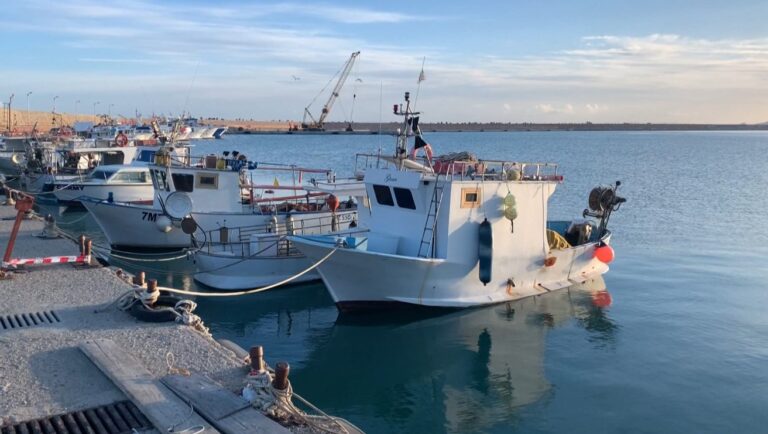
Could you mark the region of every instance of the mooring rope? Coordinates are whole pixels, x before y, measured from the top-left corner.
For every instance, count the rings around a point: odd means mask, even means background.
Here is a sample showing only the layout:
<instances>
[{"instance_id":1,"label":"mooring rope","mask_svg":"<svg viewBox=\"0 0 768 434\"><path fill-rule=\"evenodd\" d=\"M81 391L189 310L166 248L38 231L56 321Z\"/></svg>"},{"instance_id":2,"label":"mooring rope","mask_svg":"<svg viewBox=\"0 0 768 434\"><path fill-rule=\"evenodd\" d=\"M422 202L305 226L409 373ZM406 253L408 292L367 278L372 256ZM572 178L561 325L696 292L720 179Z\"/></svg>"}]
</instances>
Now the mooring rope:
<instances>
[{"instance_id":1,"label":"mooring rope","mask_svg":"<svg viewBox=\"0 0 768 434\"><path fill-rule=\"evenodd\" d=\"M313 270L319 266L334 254L338 248L334 248L327 254L317 262L300 272L273 284L257 288L247 290L232 292L209 292L189 291L166 287L158 287L159 290L178 294L199 296L204 297L227 297L247 295L265 291L271 289L284 285L296 279Z\"/></svg>"}]
</instances>

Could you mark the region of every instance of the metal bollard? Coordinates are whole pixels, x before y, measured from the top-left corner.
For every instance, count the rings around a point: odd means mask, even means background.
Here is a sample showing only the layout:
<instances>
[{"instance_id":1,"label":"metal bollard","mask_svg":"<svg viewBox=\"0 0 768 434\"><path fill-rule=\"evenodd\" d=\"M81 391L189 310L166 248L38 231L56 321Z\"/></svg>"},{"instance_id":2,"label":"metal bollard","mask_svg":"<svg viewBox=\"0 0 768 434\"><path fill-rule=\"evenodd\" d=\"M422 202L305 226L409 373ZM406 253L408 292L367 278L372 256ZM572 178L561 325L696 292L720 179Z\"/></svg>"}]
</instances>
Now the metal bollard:
<instances>
[{"instance_id":1,"label":"metal bollard","mask_svg":"<svg viewBox=\"0 0 768 434\"><path fill-rule=\"evenodd\" d=\"M85 242L86 238L85 235L81 234L78 238L78 242L80 254L83 255L85 254Z\"/></svg>"},{"instance_id":2,"label":"metal bollard","mask_svg":"<svg viewBox=\"0 0 768 434\"><path fill-rule=\"evenodd\" d=\"M41 238L58 238L58 231L54 217L49 213L45 218L45 225L40 235Z\"/></svg>"},{"instance_id":3,"label":"metal bollard","mask_svg":"<svg viewBox=\"0 0 768 434\"><path fill-rule=\"evenodd\" d=\"M275 389L281 390L285 390L289 386L289 382L288 378L290 370L290 365L286 362L278 362L275 369L275 374L274 379L272 385Z\"/></svg>"},{"instance_id":4,"label":"metal bollard","mask_svg":"<svg viewBox=\"0 0 768 434\"><path fill-rule=\"evenodd\" d=\"M264 352L262 346L252 346L249 351L251 371L254 372L264 372L264 363L263 358Z\"/></svg>"},{"instance_id":5,"label":"metal bollard","mask_svg":"<svg viewBox=\"0 0 768 434\"><path fill-rule=\"evenodd\" d=\"M133 276L133 284L136 285L140 286L144 286L145 282L145 272L141 271L140 271Z\"/></svg>"},{"instance_id":6,"label":"metal bollard","mask_svg":"<svg viewBox=\"0 0 768 434\"><path fill-rule=\"evenodd\" d=\"M153 292L157 291L158 283L156 279L148 279L147 282L147 292Z\"/></svg>"}]
</instances>

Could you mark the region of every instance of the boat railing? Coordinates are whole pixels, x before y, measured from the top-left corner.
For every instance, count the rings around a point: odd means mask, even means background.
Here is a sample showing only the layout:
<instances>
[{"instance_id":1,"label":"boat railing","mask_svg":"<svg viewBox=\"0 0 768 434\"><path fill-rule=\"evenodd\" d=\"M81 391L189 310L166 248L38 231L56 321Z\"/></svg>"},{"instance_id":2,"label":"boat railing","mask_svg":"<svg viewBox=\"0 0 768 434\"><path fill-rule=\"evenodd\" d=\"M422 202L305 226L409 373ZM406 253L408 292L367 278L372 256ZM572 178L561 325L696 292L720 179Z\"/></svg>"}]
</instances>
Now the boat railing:
<instances>
[{"instance_id":1,"label":"boat railing","mask_svg":"<svg viewBox=\"0 0 768 434\"><path fill-rule=\"evenodd\" d=\"M409 158L407 160L419 163L418 168L410 167L406 164L400 165L400 170L409 171L419 171L423 173L432 173L445 176L447 180L528 181L548 181L563 182L563 176L558 173L558 164L549 162L524 162L504 160L448 159L434 158L430 161L425 157ZM355 173L364 173L365 169L380 168L387 168L394 164L397 160L392 157L385 157L380 154L356 154Z\"/></svg>"},{"instance_id":2,"label":"boat railing","mask_svg":"<svg viewBox=\"0 0 768 434\"><path fill-rule=\"evenodd\" d=\"M334 217L329 214L324 213L324 215L306 218L296 218L277 223L273 221L265 224L236 227L229 227L223 226L217 229L206 231L202 246L209 254L226 252L238 255L243 258L259 256L300 256L301 254L287 238L289 236L315 235L350 230L355 228L349 226L351 221L340 222L339 213Z\"/></svg>"}]
</instances>

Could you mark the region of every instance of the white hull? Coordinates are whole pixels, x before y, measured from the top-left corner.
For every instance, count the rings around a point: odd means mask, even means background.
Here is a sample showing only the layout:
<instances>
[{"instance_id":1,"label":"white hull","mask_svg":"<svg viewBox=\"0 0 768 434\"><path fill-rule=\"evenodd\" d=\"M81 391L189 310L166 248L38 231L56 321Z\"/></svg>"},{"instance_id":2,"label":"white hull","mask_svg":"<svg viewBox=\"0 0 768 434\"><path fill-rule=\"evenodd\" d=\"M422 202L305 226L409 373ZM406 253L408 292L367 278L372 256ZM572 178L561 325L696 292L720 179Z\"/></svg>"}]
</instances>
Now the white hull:
<instances>
[{"instance_id":1,"label":"white hull","mask_svg":"<svg viewBox=\"0 0 768 434\"><path fill-rule=\"evenodd\" d=\"M70 203L79 202L81 197L86 197L101 200L107 200L111 192L114 201L118 202L135 203L144 203L151 204L154 196L154 189L152 184L139 185L135 184L87 184L77 183L69 184L60 182L54 185L54 194L60 203Z\"/></svg>"},{"instance_id":2,"label":"white hull","mask_svg":"<svg viewBox=\"0 0 768 434\"><path fill-rule=\"evenodd\" d=\"M198 271L194 276L195 280L210 287L223 290L241 290L268 285L288 278L304 270L312 265L305 256L275 256L265 257L259 256L245 260L238 254L227 252L220 252L211 254L201 251L195 254ZM314 270L292 281L292 283L306 282L320 279L319 274Z\"/></svg>"},{"instance_id":3,"label":"white hull","mask_svg":"<svg viewBox=\"0 0 768 434\"><path fill-rule=\"evenodd\" d=\"M170 231L165 232L159 228L163 225L158 225L158 219L164 217L162 211L149 206L131 205L90 201L81 202L92 215L103 232L111 246L118 249L162 249L166 250L187 248L191 245L191 237L183 232L178 226L172 225Z\"/></svg>"},{"instance_id":4,"label":"white hull","mask_svg":"<svg viewBox=\"0 0 768 434\"><path fill-rule=\"evenodd\" d=\"M509 285L508 276L500 270L521 268L515 264L494 264L495 278L485 286L480 280L477 262L470 266L441 259L431 259L370 252L364 250L340 248L317 269L335 303L343 310L356 308L399 303L438 307L467 307L499 303L523 298L579 284L608 270L608 266L593 258L595 242L571 248L552 252L551 256L558 257L555 265L547 268L542 265L527 267L528 273L518 273L513 280L514 286ZM296 246L313 261L318 261L335 247L328 236L324 242L309 238L295 237ZM357 237L357 243L362 242L363 238Z\"/></svg>"}]
</instances>

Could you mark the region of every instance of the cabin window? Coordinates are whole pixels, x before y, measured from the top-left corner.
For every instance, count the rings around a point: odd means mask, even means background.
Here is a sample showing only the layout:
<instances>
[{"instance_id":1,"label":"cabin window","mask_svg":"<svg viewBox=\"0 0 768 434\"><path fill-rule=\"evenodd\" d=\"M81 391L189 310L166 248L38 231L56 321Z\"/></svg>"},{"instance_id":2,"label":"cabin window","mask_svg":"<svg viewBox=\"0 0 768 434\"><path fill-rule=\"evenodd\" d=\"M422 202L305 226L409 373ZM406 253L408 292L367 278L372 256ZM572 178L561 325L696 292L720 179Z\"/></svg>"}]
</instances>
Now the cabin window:
<instances>
[{"instance_id":1,"label":"cabin window","mask_svg":"<svg viewBox=\"0 0 768 434\"><path fill-rule=\"evenodd\" d=\"M103 155L101 164L107 165L124 164L124 154L121 152L105 152Z\"/></svg>"},{"instance_id":2,"label":"cabin window","mask_svg":"<svg viewBox=\"0 0 768 434\"><path fill-rule=\"evenodd\" d=\"M194 174L172 173L173 184L176 191L185 192L192 192L194 184Z\"/></svg>"},{"instance_id":3,"label":"cabin window","mask_svg":"<svg viewBox=\"0 0 768 434\"><path fill-rule=\"evenodd\" d=\"M150 170L152 175L153 183L154 188L159 191L170 191L167 181L166 175L166 171L156 170Z\"/></svg>"},{"instance_id":4,"label":"cabin window","mask_svg":"<svg viewBox=\"0 0 768 434\"><path fill-rule=\"evenodd\" d=\"M123 171L116 174L111 180L112 181L121 182L142 184L149 183L149 178L147 172L127 172Z\"/></svg>"},{"instance_id":5,"label":"cabin window","mask_svg":"<svg viewBox=\"0 0 768 434\"><path fill-rule=\"evenodd\" d=\"M391 191L388 186L380 185L372 185L374 192L378 204L383 205L390 206L394 206L394 203Z\"/></svg>"},{"instance_id":6,"label":"cabin window","mask_svg":"<svg viewBox=\"0 0 768 434\"><path fill-rule=\"evenodd\" d=\"M218 174L207 174L201 173L197 175L195 187L199 188L212 189L218 189Z\"/></svg>"},{"instance_id":7,"label":"cabin window","mask_svg":"<svg viewBox=\"0 0 768 434\"><path fill-rule=\"evenodd\" d=\"M137 161L146 162L150 162L148 163L154 162L154 159L155 151L151 150L142 150L136 159Z\"/></svg>"},{"instance_id":8,"label":"cabin window","mask_svg":"<svg viewBox=\"0 0 768 434\"><path fill-rule=\"evenodd\" d=\"M397 187L393 187L394 193L398 206L402 208L411 209L416 209L415 203L413 198L412 193L409 189Z\"/></svg>"},{"instance_id":9,"label":"cabin window","mask_svg":"<svg viewBox=\"0 0 768 434\"><path fill-rule=\"evenodd\" d=\"M481 195L481 191L477 188L461 188L461 208L475 208L479 207L482 199Z\"/></svg>"},{"instance_id":10,"label":"cabin window","mask_svg":"<svg viewBox=\"0 0 768 434\"><path fill-rule=\"evenodd\" d=\"M104 180L105 180L111 177L115 172L113 171L99 170L95 170L97 171L92 172L90 176L91 179Z\"/></svg>"}]
</instances>

